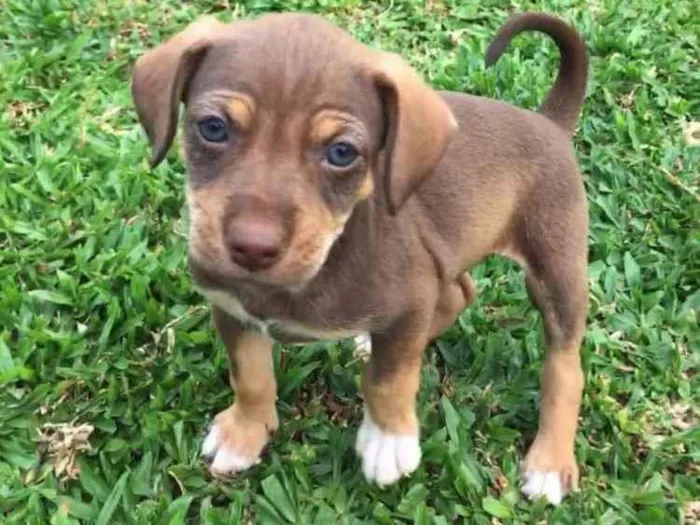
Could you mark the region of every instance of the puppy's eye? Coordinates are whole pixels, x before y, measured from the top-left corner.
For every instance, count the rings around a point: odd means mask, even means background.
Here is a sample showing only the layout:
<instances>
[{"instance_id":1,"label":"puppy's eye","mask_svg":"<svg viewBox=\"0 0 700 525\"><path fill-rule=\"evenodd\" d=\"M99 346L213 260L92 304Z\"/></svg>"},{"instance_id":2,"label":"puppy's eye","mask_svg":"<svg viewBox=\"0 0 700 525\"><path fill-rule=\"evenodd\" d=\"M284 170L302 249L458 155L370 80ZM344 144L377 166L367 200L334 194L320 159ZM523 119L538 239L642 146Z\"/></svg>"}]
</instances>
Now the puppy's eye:
<instances>
[{"instance_id":1,"label":"puppy's eye","mask_svg":"<svg viewBox=\"0 0 700 525\"><path fill-rule=\"evenodd\" d=\"M326 151L326 161L332 166L340 168L344 168L353 164L357 159L359 154L355 146L347 142L338 142L330 145Z\"/></svg>"},{"instance_id":2,"label":"puppy's eye","mask_svg":"<svg viewBox=\"0 0 700 525\"><path fill-rule=\"evenodd\" d=\"M228 127L225 121L218 117L210 116L212 117L207 117L198 122L198 129L203 138L208 141L217 143L227 141L229 134Z\"/></svg>"}]
</instances>

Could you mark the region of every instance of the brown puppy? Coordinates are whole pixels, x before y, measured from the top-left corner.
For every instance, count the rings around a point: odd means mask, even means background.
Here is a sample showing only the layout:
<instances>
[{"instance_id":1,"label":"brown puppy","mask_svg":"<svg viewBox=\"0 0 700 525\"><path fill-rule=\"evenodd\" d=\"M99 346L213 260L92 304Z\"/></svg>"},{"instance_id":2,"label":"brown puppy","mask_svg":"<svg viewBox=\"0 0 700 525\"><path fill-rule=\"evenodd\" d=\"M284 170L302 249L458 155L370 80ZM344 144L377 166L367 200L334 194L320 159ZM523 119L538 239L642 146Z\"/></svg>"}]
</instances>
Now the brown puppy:
<instances>
[{"instance_id":1,"label":"brown puppy","mask_svg":"<svg viewBox=\"0 0 700 525\"><path fill-rule=\"evenodd\" d=\"M531 497L543 495L556 504L577 482L574 442L583 383L579 354L587 311L587 208L584 190L570 143L585 92L588 56L577 32L558 19L538 13L515 16L500 30L488 52L487 63L494 64L515 34L534 29L552 36L561 51L560 73L548 98L537 113L479 97L433 91L399 57L370 50L333 25L308 14L272 14L255 20L224 24L205 18L142 57L135 66L132 88L136 109L153 147L152 165L162 161L176 132L180 102L186 105L183 141L189 176L187 195L191 217L190 265L196 283L213 304L215 323L229 351L235 404L219 414L203 446L215 472L233 473L253 465L278 422L275 406L276 388L271 355L273 340L297 342L371 335L372 353L363 375L365 417L356 441L366 477L384 486L417 468L420 458L415 400L422 354L428 343L452 323L475 295L475 286L466 272L490 253L509 255L526 269L528 288L543 317L548 348L543 373L539 431L524 461L524 492Z\"/></svg>"}]
</instances>

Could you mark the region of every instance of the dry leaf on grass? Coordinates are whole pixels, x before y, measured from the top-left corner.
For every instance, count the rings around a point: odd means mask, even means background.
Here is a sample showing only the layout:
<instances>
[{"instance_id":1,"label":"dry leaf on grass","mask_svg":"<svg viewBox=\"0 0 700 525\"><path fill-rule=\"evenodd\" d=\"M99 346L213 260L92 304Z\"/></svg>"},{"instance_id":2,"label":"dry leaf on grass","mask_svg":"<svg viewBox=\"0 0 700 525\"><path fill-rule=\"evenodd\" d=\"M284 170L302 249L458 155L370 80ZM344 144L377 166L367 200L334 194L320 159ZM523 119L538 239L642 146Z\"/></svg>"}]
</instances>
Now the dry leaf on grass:
<instances>
[{"instance_id":1,"label":"dry leaf on grass","mask_svg":"<svg viewBox=\"0 0 700 525\"><path fill-rule=\"evenodd\" d=\"M694 407L688 404L677 402L679 403L669 403L666 408L667 412L672 416L672 425L680 430L687 430L699 424L700 420L700 412Z\"/></svg>"},{"instance_id":2,"label":"dry leaf on grass","mask_svg":"<svg viewBox=\"0 0 700 525\"><path fill-rule=\"evenodd\" d=\"M72 423L46 423L38 431L40 444L52 465L58 480L76 479L79 471L76 459L79 452L92 450L88 440L94 429L92 425L86 424L76 425Z\"/></svg>"},{"instance_id":3,"label":"dry leaf on grass","mask_svg":"<svg viewBox=\"0 0 700 525\"><path fill-rule=\"evenodd\" d=\"M697 525L700 521L700 501L689 501L684 504L683 509L684 519L684 523L688 525Z\"/></svg>"},{"instance_id":4,"label":"dry leaf on grass","mask_svg":"<svg viewBox=\"0 0 700 525\"><path fill-rule=\"evenodd\" d=\"M700 146L700 122L691 121L687 123L684 127L683 134L687 145L692 146Z\"/></svg>"}]
</instances>

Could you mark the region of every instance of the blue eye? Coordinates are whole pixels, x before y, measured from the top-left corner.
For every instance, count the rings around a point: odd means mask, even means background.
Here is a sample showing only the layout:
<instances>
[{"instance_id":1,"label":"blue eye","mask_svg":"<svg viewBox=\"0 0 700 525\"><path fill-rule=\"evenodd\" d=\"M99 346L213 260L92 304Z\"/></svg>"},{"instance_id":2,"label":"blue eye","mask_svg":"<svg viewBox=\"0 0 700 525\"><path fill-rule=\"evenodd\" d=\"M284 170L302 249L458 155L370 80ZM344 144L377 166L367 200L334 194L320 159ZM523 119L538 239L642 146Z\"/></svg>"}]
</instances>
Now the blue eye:
<instances>
[{"instance_id":1,"label":"blue eye","mask_svg":"<svg viewBox=\"0 0 700 525\"><path fill-rule=\"evenodd\" d=\"M214 143L225 142L228 138L228 128L226 123L222 118L210 116L212 117L207 117L198 122L198 128L200 133L204 139L210 142L216 142Z\"/></svg>"},{"instance_id":2,"label":"blue eye","mask_svg":"<svg viewBox=\"0 0 700 525\"><path fill-rule=\"evenodd\" d=\"M352 144L345 142L336 142L338 143L331 144L326 151L326 159L329 164L335 167L344 168L353 164L357 159L359 154L356 148Z\"/></svg>"}]
</instances>

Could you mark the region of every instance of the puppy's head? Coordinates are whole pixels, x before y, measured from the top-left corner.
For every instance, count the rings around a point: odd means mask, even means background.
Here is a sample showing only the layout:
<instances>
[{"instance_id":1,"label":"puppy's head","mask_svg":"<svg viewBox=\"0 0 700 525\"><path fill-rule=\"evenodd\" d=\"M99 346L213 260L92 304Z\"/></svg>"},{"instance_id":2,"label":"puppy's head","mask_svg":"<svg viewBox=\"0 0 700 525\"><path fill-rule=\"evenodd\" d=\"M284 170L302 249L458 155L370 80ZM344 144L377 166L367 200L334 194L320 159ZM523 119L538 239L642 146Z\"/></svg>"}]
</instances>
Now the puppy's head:
<instances>
[{"instance_id":1,"label":"puppy's head","mask_svg":"<svg viewBox=\"0 0 700 525\"><path fill-rule=\"evenodd\" d=\"M189 174L187 194L191 220L190 253L195 263L225 278L250 280L295 289L301 288L319 271L358 203L377 193L380 210L395 214L420 183L434 170L456 125L448 106L409 67L395 56L373 52L336 27L315 16L285 14L224 25L212 19L203 19L140 58L134 70L132 91L139 118L153 146L152 165L156 165L164 158L176 132L180 102L185 104L183 147Z\"/></svg>"}]
</instances>

